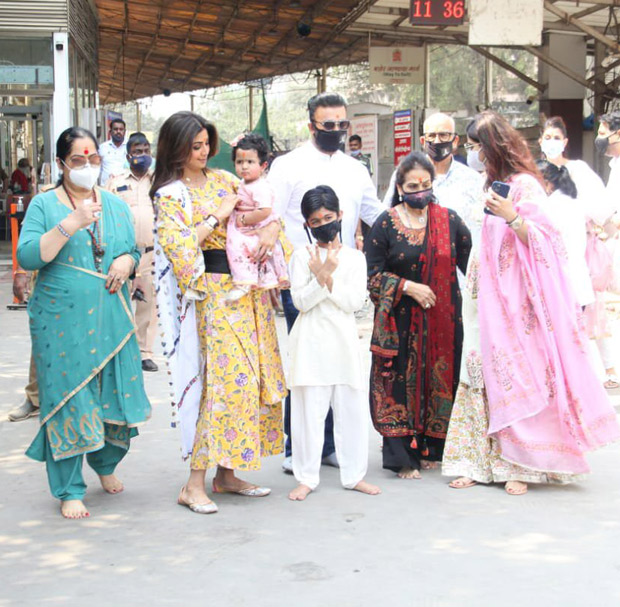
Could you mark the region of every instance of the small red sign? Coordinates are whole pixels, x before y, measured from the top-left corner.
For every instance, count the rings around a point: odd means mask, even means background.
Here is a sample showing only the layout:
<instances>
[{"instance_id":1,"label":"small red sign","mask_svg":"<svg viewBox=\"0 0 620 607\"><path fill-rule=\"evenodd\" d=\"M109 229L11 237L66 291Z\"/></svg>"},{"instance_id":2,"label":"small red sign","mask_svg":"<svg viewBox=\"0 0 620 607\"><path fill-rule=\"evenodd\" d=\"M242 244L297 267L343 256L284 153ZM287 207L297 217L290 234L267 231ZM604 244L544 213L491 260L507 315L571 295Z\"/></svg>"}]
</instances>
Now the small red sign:
<instances>
[{"instance_id":1,"label":"small red sign","mask_svg":"<svg viewBox=\"0 0 620 607\"><path fill-rule=\"evenodd\" d=\"M393 120L394 156L394 165L397 166L402 158L408 155L412 150L412 109L394 112Z\"/></svg>"},{"instance_id":2,"label":"small red sign","mask_svg":"<svg viewBox=\"0 0 620 607\"><path fill-rule=\"evenodd\" d=\"M417 26L422 25L462 25L465 15L465 4L464 0L410 0L410 23Z\"/></svg>"}]
</instances>

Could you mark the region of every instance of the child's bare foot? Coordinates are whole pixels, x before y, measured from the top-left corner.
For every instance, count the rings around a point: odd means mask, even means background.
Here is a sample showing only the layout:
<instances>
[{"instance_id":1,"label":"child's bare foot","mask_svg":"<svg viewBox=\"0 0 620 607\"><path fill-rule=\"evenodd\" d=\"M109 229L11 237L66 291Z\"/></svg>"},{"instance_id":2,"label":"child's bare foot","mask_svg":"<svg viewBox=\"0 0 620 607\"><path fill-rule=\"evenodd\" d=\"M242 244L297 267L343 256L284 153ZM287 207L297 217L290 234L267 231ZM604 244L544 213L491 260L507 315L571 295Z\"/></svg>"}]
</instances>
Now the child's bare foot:
<instances>
[{"instance_id":1,"label":"child's bare foot","mask_svg":"<svg viewBox=\"0 0 620 607\"><path fill-rule=\"evenodd\" d=\"M123 483L113 474L109 475L98 475L103 489L107 492L111 494L116 494L122 492L124 488Z\"/></svg>"},{"instance_id":2,"label":"child's bare foot","mask_svg":"<svg viewBox=\"0 0 620 607\"><path fill-rule=\"evenodd\" d=\"M528 488L527 484L519 481L508 481L505 485L505 489L508 494L513 495L522 495L528 492Z\"/></svg>"},{"instance_id":3,"label":"child's bare foot","mask_svg":"<svg viewBox=\"0 0 620 607\"><path fill-rule=\"evenodd\" d=\"M381 491L379 487L371 484L362 479L353 489L353 490L361 492L366 494L373 495L377 495L381 493Z\"/></svg>"},{"instance_id":4,"label":"child's bare foot","mask_svg":"<svg viewBox=\"0 0 620 607\"><path fill-rule=\"evenodd\" d=\"M288 496L290 500L295 501L301 501L305 500L308 495L312 492L311 488L305 485L300 483L297 487L290 492Z\"/></svg>"},{"instance_id":5,"label":"child's bare foot","mask_svg":"<svg viewBox=\"0 0 620 607\"><path fill-rule=\"evenodd\" d=\"M77 519L86 518L90 516L88 511L84 504L81 500L68 500L66 501L61 501L61 513L63 517L70 519Z\"/></svg>"},{"instance_id":6,"label":"child's bare foot","mask_svg":"<svg viewBox=\"0 0 620 607\"><path fill-rule=\"evenodd\" d=\"M433 461L423 460L421 460L421 468L424 470L430 470L435 469L438 467L438 463Z\"/></svg>"},{"instance_id":7,"label":"child's bare foot","mask_svg":"<svg viewBox=\"0 0 620 607\"><path fill-rule=\"evenodd\" d=\"M398 477L404 479L420 479L422 478L419 470L408 467L403 467L397 474Z\"/></svg>"}]
</instances>

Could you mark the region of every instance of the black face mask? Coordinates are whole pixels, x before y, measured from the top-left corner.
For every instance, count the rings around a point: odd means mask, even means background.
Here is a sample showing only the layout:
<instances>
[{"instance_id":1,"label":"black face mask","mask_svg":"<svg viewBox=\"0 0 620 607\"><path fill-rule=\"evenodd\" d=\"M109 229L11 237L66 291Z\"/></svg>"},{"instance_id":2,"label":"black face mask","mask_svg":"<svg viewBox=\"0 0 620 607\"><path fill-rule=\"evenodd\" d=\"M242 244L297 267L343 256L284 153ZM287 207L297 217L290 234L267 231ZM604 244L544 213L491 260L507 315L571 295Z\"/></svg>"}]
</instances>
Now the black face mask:
<instances>
[{"instance_id":1,"label":"black face mask","mask_svg":"<svg viewBox=\"0 0 620 607\"><path fill-rule=\"evenodd\" d=\"M609 145L609 136L597 136L594 142L596 150L601 154L605 154L608 149Z\"/></svg>"},{"instance_id":2,"label":"black face mask","mask_svg":"<svg viewBox=\"0 0 620 607\"><path fill-rule=\"evenodd\" d=\"M403 193L401 197L403 202L405 202L410 208L415 209L423 209L427 207L429 203L433 201L434 197L432 188L427 189L413 193Z\"/></svg>"},{"instance_id":3,"label":"black face mask","mask_svg":"<svg viewBox=\"0 0 620 607\"><path fill-rule=\"evenodd\" d=\"M439 162L443 160L452 155L453 151L452 149L453 143L452 141L444 142L433 142L427 141L425 144L425 150L432 160L436 162Z\"/></svg>"},{"instance_id":4,"label":"black face mask","mask_svg":"<svg viewBox=\"0 0 620 607\"><path fill-rule=\"evenodd\" d=\"M307 226L304 226L308 237L311 243L310 232L315 239L315 240L321 243L326 244L333 241L341 232L341 220L335 220L317 227L312 227L309 231Z\"/></svg>"},{"instance_id":5,"label":"black face mask","mask_svg":"<svg viewBox=\"0 0 620 607\"><path fill-rule=\"evenodd\" d=\"M347 130L324 131L326 130L315 129L314 136L316 144L320 150L329 153L339 150L344 150L345 143L347 134Z\"/></svg>"}]
</instances>

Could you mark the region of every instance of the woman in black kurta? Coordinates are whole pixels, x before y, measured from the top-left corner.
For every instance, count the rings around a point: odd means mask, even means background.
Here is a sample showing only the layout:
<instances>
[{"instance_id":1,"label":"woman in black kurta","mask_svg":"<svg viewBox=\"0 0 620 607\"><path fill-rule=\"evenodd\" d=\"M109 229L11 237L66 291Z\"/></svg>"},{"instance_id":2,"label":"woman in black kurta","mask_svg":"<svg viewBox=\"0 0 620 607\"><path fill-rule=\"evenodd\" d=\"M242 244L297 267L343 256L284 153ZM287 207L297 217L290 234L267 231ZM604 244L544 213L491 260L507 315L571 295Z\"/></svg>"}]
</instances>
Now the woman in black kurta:
<instances>
[{"instance_id":1,"label":"woman in black kurta","mask_svg":"<svg viewBox=\"0 0 620 607\"><path fill-rule=\"evenodd\" d=\"M458 381L463 336L461 310L461 296L456 274L457 266L465 273L471 245L470 231L456 213L437 204L432 194L434 167L426 155L415 151L400 162L397 173L397 187L391 208L378 218L366 240L365 251L367 257L370 295L376 307L371 349L373 354L370 384L370 404L374 427L383 437L383 467L396 472L403 478L419 478L419 469L427 462L440 461Z\"/></svg>"}]
</instances>

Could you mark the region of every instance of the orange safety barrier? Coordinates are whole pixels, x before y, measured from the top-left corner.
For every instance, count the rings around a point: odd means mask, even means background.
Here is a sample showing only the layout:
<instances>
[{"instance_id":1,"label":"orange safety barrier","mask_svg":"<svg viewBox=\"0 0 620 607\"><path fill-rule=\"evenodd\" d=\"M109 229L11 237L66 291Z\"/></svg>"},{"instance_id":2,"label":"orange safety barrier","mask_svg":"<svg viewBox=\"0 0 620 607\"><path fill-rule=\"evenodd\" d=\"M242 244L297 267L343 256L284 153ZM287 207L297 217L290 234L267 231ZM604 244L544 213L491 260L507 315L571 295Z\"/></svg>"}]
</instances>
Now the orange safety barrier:
<instances>
[{"instance_id":1,"label":"orange safety barrier","mask_svg":"<svg viewBox=\"0 0 620 607\"><path fill-rule=\"evenodd\" d=\"M17 260L17 249L19 237L19 231L20 217L17 216L17 203L10 203L10 219L11 233L12 255L12 275L14 280L16 272L24 270L19 270L19 266ZM25 305L14 296L13 299L13 305L8 307L11 309L19 309Z\"/></svg>"}]
</instances>

